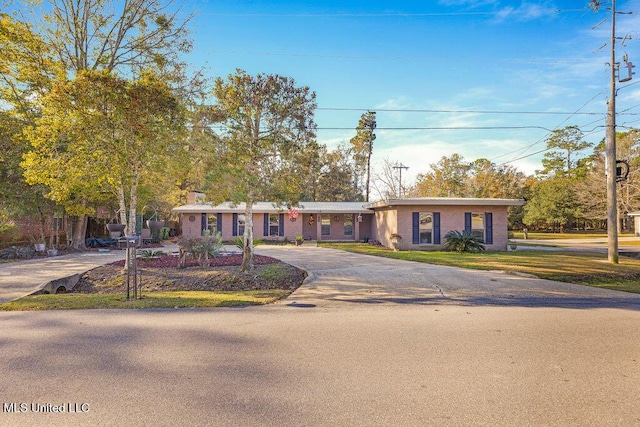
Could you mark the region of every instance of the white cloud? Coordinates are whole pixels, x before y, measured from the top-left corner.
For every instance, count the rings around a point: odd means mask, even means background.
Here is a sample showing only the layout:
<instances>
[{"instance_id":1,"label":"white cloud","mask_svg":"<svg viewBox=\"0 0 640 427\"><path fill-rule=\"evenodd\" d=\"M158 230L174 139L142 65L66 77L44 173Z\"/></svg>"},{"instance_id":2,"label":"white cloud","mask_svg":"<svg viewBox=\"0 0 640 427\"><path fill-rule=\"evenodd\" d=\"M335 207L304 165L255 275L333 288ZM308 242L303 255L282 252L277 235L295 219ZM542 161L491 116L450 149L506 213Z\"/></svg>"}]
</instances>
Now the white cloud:
<instances>
[{"instance_id":1,"label":"white cloud","mask_svg":"<svg viewBox=\"0 0 640 427\"><path fill-rule=\"evenodd\" d=\"M552 5L546 4L529 3L523 2L518 7L508 6L498 10L496 14L496 21L501 22L508 19L522 22L523 21L530 21L545 18L549 18L555 16L558 8Z\"/></svg>"}]
</instances>

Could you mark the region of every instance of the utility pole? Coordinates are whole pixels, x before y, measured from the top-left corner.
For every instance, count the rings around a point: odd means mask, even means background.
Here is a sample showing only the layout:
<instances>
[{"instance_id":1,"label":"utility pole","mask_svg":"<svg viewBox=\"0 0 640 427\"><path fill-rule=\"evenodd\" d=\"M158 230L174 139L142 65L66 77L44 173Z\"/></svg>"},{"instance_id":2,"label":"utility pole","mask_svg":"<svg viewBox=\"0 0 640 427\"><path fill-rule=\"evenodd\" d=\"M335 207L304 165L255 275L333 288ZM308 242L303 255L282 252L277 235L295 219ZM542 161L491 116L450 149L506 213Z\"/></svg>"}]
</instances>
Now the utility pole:
<instances>
[{"instance_id":1,"label":"utility pole","mask_svg":"<svg viewBox=\"0 0 640 427\"><path fill-rule=\"evenodd\" d=\"M618 243L618 224L617 201L616 160L616 108L615 110L617 68L615 52L616 32L616 0L612 0L611 7L611 20L610 79L610 96L608 102L608 106L606 122L606 174L607 196L607 222L608 262L615 264L619 264Z\"/></svg>"},{"instance_id":2,"label":"utility pole","mask_svg":"<svg viewBox=\"0 0 640 427\"><path fill-rule=\"evenodd\" d=\"M398 169L399 171L399 195L401 199L404 195L403 193L402 180L402 171L403 169L407 169L410 168L406 166L401 163L401 164L391 167L394 169Z\"/></svg>"}]
</instances>

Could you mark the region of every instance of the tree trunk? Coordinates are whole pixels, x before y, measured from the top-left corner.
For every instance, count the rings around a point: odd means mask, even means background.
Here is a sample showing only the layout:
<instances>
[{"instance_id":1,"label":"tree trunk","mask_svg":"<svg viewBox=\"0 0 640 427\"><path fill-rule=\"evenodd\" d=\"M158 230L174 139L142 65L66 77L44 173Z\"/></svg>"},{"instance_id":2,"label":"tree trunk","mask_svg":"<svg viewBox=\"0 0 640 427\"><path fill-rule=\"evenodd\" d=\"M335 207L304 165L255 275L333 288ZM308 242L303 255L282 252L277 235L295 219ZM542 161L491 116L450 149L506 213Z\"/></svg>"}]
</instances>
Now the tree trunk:
<instances>
[{"instance_id":1,"label":"tree trunk","mask_svg":"<svg viewBox=\"0 0 640 427\"><path fill-rule=\"evenodd\" d=\"M365 201L369 203L370 193L370 173L371 169L370 164L371 154L371 149L369 149L367 160L366 182L366 197ZM371 147L372 142L371 141L369 147Z\"/></svg>"},{"instance_id":2,"label":"tree trunk","mask_svg":"<svg viewBox=\"0 0 640 427\"><path fill-rule=\"evenodd\" d=\"M77 220L73 231L72 246L75 249L86 249L85 243L85 239L88 221L88 215L77 216Z\"/></svg>"},{"instance_id":3,"label":"tree trunk","mask_svg":"<svg viewBox=\"0 0 640 427\"><path fill-rule=\"evenodd\" d=\"M254 264L253 230L253 221L252 217L253 209L253 202L247 202L245 210L245 228L243 238L244 242L243 249L243 259L239 271L246 272L253 270Z\"/></svg>"},{"instance_id":4,"label":"tree trunk","mask_svg":"<svg viewBox=\"0 0 640 427\"><path fill-rule=\"evenodd\" d=\"M128 234L126 235L132 236L136 234L136 225L137 219L136 215L137 211L137 184L133 183L130 190L129 220L127 228Z\"/></svg>"},{"instance_id":5,"label":"tree trunk","mask_svg":"<svg viewBox=\"0 0 640 427\"><path fill-rule=\"evenodd\" d=\"M120 219L120 224L127 224L126 208L126 204L124 190L122 186L117 189L118 202ZM125 229L125 234L127 234L126 230Z\"/></svg>"}]
</instances>

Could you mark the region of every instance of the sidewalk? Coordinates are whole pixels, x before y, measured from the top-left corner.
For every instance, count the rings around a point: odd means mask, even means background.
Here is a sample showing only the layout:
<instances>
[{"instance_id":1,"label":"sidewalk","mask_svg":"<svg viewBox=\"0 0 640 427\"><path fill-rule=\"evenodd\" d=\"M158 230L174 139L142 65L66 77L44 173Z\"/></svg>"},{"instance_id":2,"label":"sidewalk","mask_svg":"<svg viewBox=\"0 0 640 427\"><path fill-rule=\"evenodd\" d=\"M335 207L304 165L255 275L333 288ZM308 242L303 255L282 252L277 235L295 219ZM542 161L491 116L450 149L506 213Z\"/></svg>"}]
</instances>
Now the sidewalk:
<instances>
[{"instance_id":1,"label":"sidewalk","mask_svg":"<svg viewBox=\"0 0 640 427\"><path fill-rule=\"evenodd\" d=\"M126 251L114 249L108 252L82 252L53 257L12 262L0 263L0 304L6 302L26 296L40 289L47 283L54 280L85 272L94 268L125 258ZM161 248L156 249L168 252L177 251L177 246L172 244L166 244Z\"/></svg>"}]
</instances>

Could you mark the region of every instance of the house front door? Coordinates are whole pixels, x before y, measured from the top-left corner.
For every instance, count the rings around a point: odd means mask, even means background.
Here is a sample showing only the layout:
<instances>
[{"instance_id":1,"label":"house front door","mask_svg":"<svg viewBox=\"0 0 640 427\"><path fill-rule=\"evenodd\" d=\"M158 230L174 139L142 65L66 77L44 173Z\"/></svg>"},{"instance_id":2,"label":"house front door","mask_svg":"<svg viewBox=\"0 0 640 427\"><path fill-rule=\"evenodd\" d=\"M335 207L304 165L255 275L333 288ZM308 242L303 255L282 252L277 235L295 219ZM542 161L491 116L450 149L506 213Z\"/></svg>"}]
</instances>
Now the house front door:
<instances>
[{"instance_id":1,"label":"house front door","mask_svg":"<svg viewBox=\"0 0 640 427\"><path fill-rule=\"evenodd\" d=\"M304 239L309 240L317 240L317 225L316 223L318 219L318 215L314 214L302 214L303 224L303 235Z\"/></svg>"}]
</instances>

